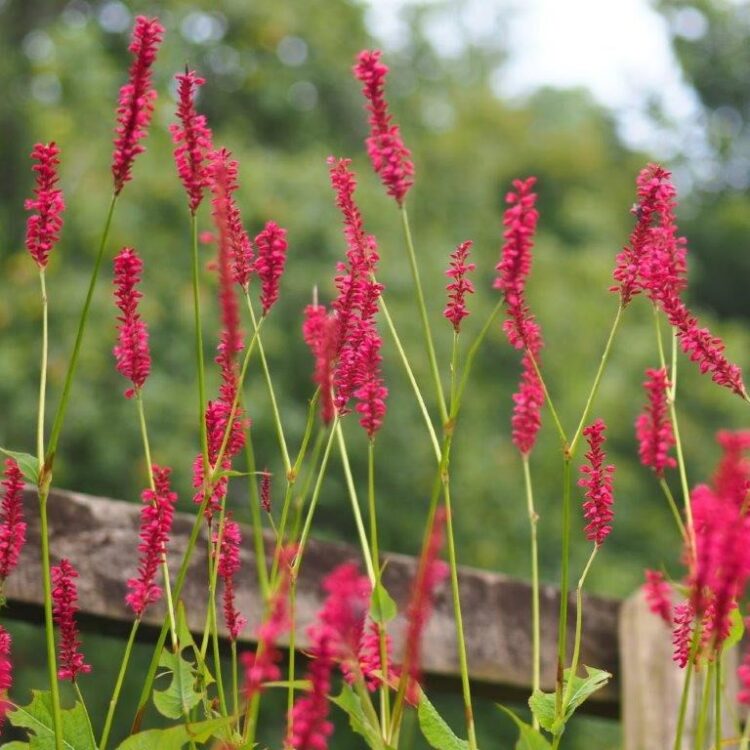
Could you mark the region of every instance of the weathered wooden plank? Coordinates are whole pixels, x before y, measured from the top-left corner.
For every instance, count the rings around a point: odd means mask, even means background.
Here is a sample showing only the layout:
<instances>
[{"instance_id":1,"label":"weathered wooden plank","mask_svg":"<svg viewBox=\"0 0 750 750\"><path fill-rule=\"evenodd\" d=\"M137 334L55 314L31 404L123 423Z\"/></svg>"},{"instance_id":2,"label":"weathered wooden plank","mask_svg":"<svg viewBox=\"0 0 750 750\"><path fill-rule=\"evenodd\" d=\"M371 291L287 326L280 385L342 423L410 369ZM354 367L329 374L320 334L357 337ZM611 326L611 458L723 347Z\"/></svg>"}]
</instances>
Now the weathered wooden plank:
<instances>
[{"instance_id":1,"label":"weathered wooden plank","mask_svg":"<svg viewBox=\"0 0 750 750\"><path fill-rule=\"evenodd\" d=\"M126 634L133 620L123 601L127 578L136 574L139 505L54 489L48 503L52 558L69 557L80 571L79 597L84 627L115 634ZM531 669L530 585L498 573L462 568L459 575L470 669L476 692L502 701L527 698ZM458 664L450 588L444 584L438 591L435 611L426 630L423 666L430 686L458 691ZM24 496L29 523L28 542L19 566L5 586L10 603L6 615L41 622L42 585L40 572L38 511L35 493L29 489ZM341 561L358 558L358 551L350 546L310 540L298 585L298 645L304 649L306 642L304 632L321 603L320 580ZM597 597L585 597L582 662L618 673L618 601ZM191 627L199 630L204 623L207 560L205 530L195 552L183 595ZM237 588L238 606L250 621L243 637L250 641L262 610L254 573L254 556L249 545L250 529L244 531L243 565ZM551 687L555 679L557 618L559 595L555 587L543 586L541 606L543 629L543 682ZM389 553L383 581L403 612L416 566L415 558ZM169 556L173 571L177 569L194 520L190 514L177 513ZM619 706L617 679L586 705L589 711L614 716ZM160 625L163 610L158 606L146 612L145 625ZM395 651L399 652L404 623L400 616L393 624ZM575 602L571 597L570 613L571 637L575 614ZM266 535L266 554L272 552L272 538Z\"/></svg>"}]
</instances>

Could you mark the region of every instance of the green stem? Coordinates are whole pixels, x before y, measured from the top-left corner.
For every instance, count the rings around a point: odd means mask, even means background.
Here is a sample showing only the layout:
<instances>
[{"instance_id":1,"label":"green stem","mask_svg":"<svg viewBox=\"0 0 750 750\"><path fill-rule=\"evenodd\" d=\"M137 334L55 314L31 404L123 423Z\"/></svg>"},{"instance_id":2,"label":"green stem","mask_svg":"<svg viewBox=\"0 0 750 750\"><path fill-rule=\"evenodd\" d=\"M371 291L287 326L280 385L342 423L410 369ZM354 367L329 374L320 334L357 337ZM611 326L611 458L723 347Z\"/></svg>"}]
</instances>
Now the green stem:
<instances>
[{"instance_id":1,"label":"green stem","mask_svg":"<svg viewBox=\"0 0 750 750\"><path fill-rule=\"evenodd\" d=\"M196 366L198 386L198 413L201 449L203 457L203 475L207 476L210 466L208 447L207 427L205 420L206 398L205 372L200 297L200 269L198 249L198 229L197 218L195 214L191 214L191 240L192 281Z\"/></svg>"},{"instance_id":2,"label":"green stem","mask_svg":"<svg viewBox=\"0 0 750 750\"><path fill-rule=\"evenodd\" d=\"M540 609L540 593L537 534L538 515L535 510L531 477L529 463L529 456L525 453L522 458L525 488L530 529L532 581L532 693L540 689L541 658ZM538 718L533 716L533 725L535 729L539 729Z\"/></svg>"},{"instance_id":3,"label":"green stem","mask_svg":"<svg viewBox=\"0 0 750 750\"><path fill-rule=\"evenodd\" d=\"M106 217L105 224L79 321L73 350L66 374L61 398L55 415L47 449L44 473L49 473L51 470L70 397L73 379L76 370L93 295L109 233L117 197L113 194Z\"/></svg>"},{"instance_id":4,"label":"green stem","mask_svg":"<svg viewBox=\"0 0 750 750\"><path fill-rule=\"evenodd\" d=\"M374 567L378 563L369 546L352 473L345 441L340 421L336 423L336 434L348 492L350 499L355 522L367 573L370 583L374 585L376 578Z\"/></svg>"},{"instance_id":5,"label":"green stem","mask_svg":"<svg viewBox=\"0 0 750 750\"><path fill-rule=\"evenodd\" d=\"M221 657L220 652L215 602L211 609L211 625L212 647L214 660L215 676L220 708L223 716L228 716L222 673Z\"/></svg>"},{"instance_id":6,"label":"green stem","mask_svg":"<svg viewBox=\"0 0 750 750\"><path fill-rule=\"evenodd\" d=\"M444 394L440 376L428 317L414 247L406 207L402 204L400 209L410 267L414 283L415 290L425 341L430 366L435 384L436 394L442 423L447 422L448 416Z\"/></svg>"},{"instance_id":7,"label":"green stem","mask_svg":"<svg viewBox=\"0 0 750 750\"><path fill-rule=\"evenodd\" d=\"M249 498L252 521L254 549L255 553L257 574L260 591L264 602L269 601L270 591L263 535L263 528L260 509L260 501L257 486L256 466L254 452L250 434L248 434L245 444L245 452L249 481Z\"/></svg>"},{"instance_id":8,"label":"green stem","mask_svg":"<svg viewBox=\"0 0 750 750\"><path fill-rule=\"evenodd\" d=\"M694 744L695 750L703 750L705 745L705 740L706 726L708 718L710 697L712 685L712 679L715 668L714 662L709 662L708 667L703 686L700 710L698 718Z\"/></svg>"},{"instance_id":9,"label":"green stem","mask_svg":"<svg viewBox=\"0 0 750 750\"><path fill-rule=\"evenodd\" d=\"M384 297L382 295L379 299L380 307L413 390L431 440L436 459L439 463L440 457L440 445L428 410L421 391L415 377L404 348L401 341L387 307Z\"/></svg>"},{"instance_id":10,"label":"green stem","mask_svg":"<svg viewBox=\"0 0 750 750\"><path fill-rule=\"evenodd\" d=\"M247 305L251 318L254 330L258 338L258 348L262 367L272 408L272 412L286 474L290 473L292 467L279 410L274 388L267 362L262 341L259 335L259 328L250 297L248 292L245 293Z\"/></svg>"},{"instance_id":11,"label":"green stem","mask_svg":"<svg viewBox=\"0 0 750 750\"><path fill-rule=\"evenodd\" d=\"M604 371L610 355L613 342L621 320L623 311L622 305L619 305L603 353L601 357L599 366L576 431L570 445L569 451L571 456L575 456L575 450L581 435L599 389Z\"/></svg>"},{"instance_id":12,"label":"green stem","mask_svg":"<svg viewBox=\"0 0 750 750\"><path fill-rule=\"evenodd\" d=\"M716 655L715 685L714 686L714 740L715 750L721 750L723 729L722 722L721 702L722 694L722 653L720 649Z\"/></svg>"},{"instance_id":13,"label":"green stem","mask_svg":"<svg viewBox=\"0 0 750 750\"><path fill-rule=\"evenodd\" d=\"M681 517L673 495L664 477L659 477L659 483L665 496L677 526L683 542L688 542L688 536L687 531Z\"/></svg>"},{"instance_id":14,"label":"green stem","mask_svg":"<svg viewBox=\"0 0 750 750\"><path fill-rule=\"evenodd\" d=\"M232 671L233 716L238 716L239 708L238 670L237 649L237 645L235 640L231 640L231 647Z\"/></svg>"},{"instance_id":15,"label":"green stem","mask_svg":"<svg viewBox=\"0 0 750 750\"><path fill-rule=\"evenodd\" d=\"M701 629L696 627L693 633L688 662L687 664L681 697L674 743L673 750L682 750L682 741L689 699L695 660L700 643L700 637Z\"/></svg>"},{"instance_id":16,"label":"green stem","mask_svg":"<svg viewBox=\"0 0 750 750\"><path fill-rule=\"evenodd\" d=\"M563 427L557 411L546 384L535 356L528 348L525 352L532 364L539 383L542 389L546 403L550 411L556 429L565 453L569 451L567 435Z\"/></svg>"},{"instance_id":17,"label":"green stem","mask_svg":"<svg viewBox=\"0 0 750 750\"><path fill-rule=\"evenodd\" d=\"M75 690L78 702L82 705L86 720L90 742L92 747L96 747L96 741L91 721L89 712L78 683L74 678L72 683Z\"/></svg>"},{"instance_id":18,"label":"green stem","mask_svg":"<svg viewBox=\"0 0 750 750\"><path fill-rule=\"evenodd\" d=\"M293 574L290 579L289 602L289 617L290 621L289 642L288 688L287 693L287 715L290 727L290 733L292 726L292 712L294 705L295 696L294 683L296 671L296 652L295 648L296 642L296 592L297 578Z\"/></svg>"},{"instance_id":19,"label":"green stem","mask_svg":"<svg viewBox=\"0 0 750 750\"><path fill-rule=\"evenodd\" d=\"M563 670L567 659L567 627L568 605L570 541L571 509L571 457L565 456L563 466L563 508L562 531L561 567L560 590L560 604L558 628L558 656L556 690L556 707L558 717L562 715Z\"/></svg>"},{"instance_id":20,"label":"green stem","mask_svg":"<svg viewBox=\"0 0 750 750\"><path fill-rule=\"evenodd\" d=\"M52 595L47 511L48 489L39 489L40 516L40 526L44 599L45 633L47 655L48 673L52 703L56 750L63 750L62 719L58 681L53 617L52 608Z\"/></svg>"},{"instance_id":21,"label":"green stem","mask_svg":"<svg viewBox=\"0 0 750 750\"><path fill-rule=\"evenodd\" d=\"M140 619L136 619L133 624L127 643L114 689L109 705L101 738L99 744L99 750L105 750L108 742L115 711L130 658L136 634L140 623Z\"/></svg>"},{"instance_id":22,"label":"green stem","mask_svg":"<svg viewBox=\"0 0 750 750\"><path fill-rule=\"evenodd\" d=\"M37 439L37 455L40 471L44 462L44 425L46 406L46 387L48 363L48 300L46 288L45 270L41 268L39 272L42 307L42 348L38 408Z\"/></svg>"},{"instance_id":23,"label":"green stem","mask_svg":"<svg viewBox=\"0 0 750 750\"><path fill-rule=\"evenodd\" d=\"M746 720L743 730L739 750L750 750L750 720Z\"/></svg>"}]
</instances>

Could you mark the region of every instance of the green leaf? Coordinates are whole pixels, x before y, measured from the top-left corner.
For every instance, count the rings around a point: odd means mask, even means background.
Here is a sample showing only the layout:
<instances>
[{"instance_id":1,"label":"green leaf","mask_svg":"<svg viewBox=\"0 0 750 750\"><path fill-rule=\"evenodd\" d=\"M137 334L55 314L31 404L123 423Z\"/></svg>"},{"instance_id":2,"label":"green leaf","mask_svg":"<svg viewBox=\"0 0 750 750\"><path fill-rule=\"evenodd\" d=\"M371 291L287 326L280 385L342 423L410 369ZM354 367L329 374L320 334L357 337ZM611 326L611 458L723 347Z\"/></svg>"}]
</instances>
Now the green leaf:
<instances>
[{"instance_id":1,"label":"green leaf","mask_svg":"<svg viewBox=\"0 0 750 750\"><path fill-rule=\"evenodd\" d=\"M551 750L551 746L544 736L530 725L523 721L512 711L501 705L497 706L508 715L513 720L520 730L520 734L518 742L516 743L515 750Z\"/></svg>"},{"instance_id":2,"label":"green leaf","mask_svg":"<svg viewBox=\"0 0 750 750\"><path fill-rule=\"evenodd\" d=\"M17 463L21 471L28 482L34 484L38 484L40 465L37 457L27 453L12 451L0 447L0 452L14 459Z\"/></svg>"},{"instance_id":3,"label":"green leaf","mask_svg":"<svg viewBox=\"0 0 750 750\"><path fill-rule=\"evenodd\" d=\"M189 742L205 742L229 725L235 717L222 717L168 728L147 730L131 736L118 746L117 750L180 750Z\"/></svg>"},{"instance_id":4,"label":"green leaf","mask_svg":"<svg viewBox=\"0 0 750 750\"><path fill-rule=\"evenodd\" d=\"M727 650L731 648L740 642L744 636L745 628L744 620L739 608L738 606L730 612L730 630L728 635L723 644L722 649Z\"/></svg>"},{"instance_id":5,"label":"green leaf","mask_svg":"<svg viewBox=\"0 0 750 750\"><path fill-rule=\"evenodd\" d=\"M583 702L592 694L602 688L608 683L612 676L611 674L603 670L584 666L588 676L584 679L577 676L573 677L573 688L566 712L566 721ZM566 670L566 677L568 677L569 670Z\"/></svg>"},{"instance_id":6,"label":"green leaf","mask_svg":"<svg viewBox=\"0 0 750 750\"><path fill-rule=\"evenodd\" d=\"M546 693L537 689L533 693L528 702L532 713L543 729L552 733L556 718L556 712L555 693Z\"/></svg>"},{"instance_id":7,"label":"green leaf","mask_svg":"<svg viewBox=\"0 0 750 750\"><path fill-rule=\"evenodd\" d=\"M385 746L378 727L374 727L364 712L361 700L349 685L344 684L340 695L330 697L331 701L347 713L352 730L364 737L368 746L374 750L385 750Z\"/></svg>"},{"instance_id":8,"label":"green leaf","mask_svg":"<svg viewBox=\"0 0 750 750\"><path fill-rule=\"evenodd\" d=\"M159 666L167 668L171 678L169 686L163 691L154 690L153 695L154 705L160 713L168 718L178 719L187 714L201 699L201 694L195 690L196 672L193 663L185 660L181 654L176 654L164 647L159 662Z\"/></svg>"},{"instance_id":9,"label":"green leaf","mask_svg":"<svg viewBox=\"0 0 750 750\"><path fill-rule=\"evenodd\" d=\"M27 706L16 706L6 715L13 726L29 730L29 746L37 750L55 750L55 742L54 725L51 694L47 691L32 691L32 700ZM90 731L87 715L83 704L77 702L73 709L62 710L63 747L69 750L96 750ZM21 747L25 746L22 742Z\"/></svg>"},{"instance_id":10,"label":"green leaf","mask_svg":"<svg viewBox=\"0 0 750 750\"><path fill-rule=\"evenodd\" d=\"M468 742L456 736L428 699L425 694L421 691L418 707L418 720L423 735L430 745L437 750L468 750Z\"/></svg>"},{"instance_id":11,"label":"green leaf","mask_svg":"<svg viewBox=\"0 0 750 750\"><path fill-rule=\"evenodd\" d=\"M377 623L383 625L394 619L397 614L397 607L394 601L380 581L378 581L373 590L371 598L370 613L370 618Z\"/></svg>"},{"instance_id":12,"label":"green leaf","mask_svg":"<svg viewBox=\"0 0 750 750\"><path fill-rule=\"evenodd\" d=\"M30 746L28 742L15 741L10 742L0 746L0 750L29 750Z\"/></svg>"},{"instance_id":13,"label":"green leaf","mask_svg":"<svg viewBox=\"0 0 750 750\"><path fill-rule=\"evenodd\" d=\"M202 685L206 687L214 683L215 681L205 660L201 655L200 651L196 645L191 632L188 626L184 602L179 599L176 609L176 622L175 627L178 645L180 652L188 648L192 649L194 655L197 659L196 673L202 678Z\"/></svg>"},{"instance_id":14,"label":"green leaf","mask_svg":"<svg viewBox=\"0 0 750 750\"><path fill-rule=\"evenodd\" d=\"M263 689L272 688L283 688L288 689L292 685L296 691L310 691L312 687L311 681L306 679L296 679L290 683L290 680L263 682Z\"/></svg>"}]
</instances>

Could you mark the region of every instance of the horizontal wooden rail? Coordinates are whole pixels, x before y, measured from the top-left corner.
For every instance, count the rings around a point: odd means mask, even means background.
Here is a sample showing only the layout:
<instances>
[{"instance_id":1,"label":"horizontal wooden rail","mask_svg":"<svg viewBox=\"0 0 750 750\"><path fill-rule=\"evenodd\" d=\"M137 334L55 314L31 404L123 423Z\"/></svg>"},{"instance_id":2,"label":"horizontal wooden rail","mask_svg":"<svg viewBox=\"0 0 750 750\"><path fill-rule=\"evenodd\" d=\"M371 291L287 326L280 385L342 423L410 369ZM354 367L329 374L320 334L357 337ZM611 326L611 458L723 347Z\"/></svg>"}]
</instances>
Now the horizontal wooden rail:
<instances>
[{"instance_id":1,"label":"horizontal wooden rail","mask_svg":"<svg viewBox=\"0 0 750 750\"><path fill-rule=\"evenodd\" d=\"M116 635L127 634L133 618L124 603L127 579L136 574L140 506L136 504L53 489L48 506L52 560L67 556L80 571L79 592L82 628ZM525 700L528 696L531 671L531 589L527 583L496 573L461 567L459 579L470 670L474 691L499 701ZM28 540L19 565L5 585L9 604L4 615L41 624L42 590L39 556L39 518L36 492L28 489L24 498L28 523ZM438 590L435 610L426 630L423 667L429 687L460 691L453 612L449 586L445 584ZM297 643L302 650L307 645L305 631L322 602L321 579L342 561L359 558L358 549L341 544L311 540L306 551L297 590ZM618 622L620 601L587 595L584 606L583 663L619 674ZM237 583L238 608L250 619L242 639L251 642L262 612L250 542L250 530L245 527L241 569ZM190 624L197 632L202 627L205 608L207 550L205 529L194 555L183 595ZM552 586L543 586L541 599L543 683L549 688L555 680L557 617L560 593ZM416 567L416 559L398 554L387 554L384 582L403 613ZM583 707L594 714L616 716L620 708L617 676L607 688L595 694ZM186 545L193 521L191 514L177 513L170 548L170 563L175 571ZM147 612L143 624L154 627L161 624L163 611L158 605ZM394 651L400 653L404 622L401 616L393 623ZM572 637L576 604L571 597L569 629ZM266 535L266 553L272 553L273 541L270 535Z\"/></svg>"}]
</instances>

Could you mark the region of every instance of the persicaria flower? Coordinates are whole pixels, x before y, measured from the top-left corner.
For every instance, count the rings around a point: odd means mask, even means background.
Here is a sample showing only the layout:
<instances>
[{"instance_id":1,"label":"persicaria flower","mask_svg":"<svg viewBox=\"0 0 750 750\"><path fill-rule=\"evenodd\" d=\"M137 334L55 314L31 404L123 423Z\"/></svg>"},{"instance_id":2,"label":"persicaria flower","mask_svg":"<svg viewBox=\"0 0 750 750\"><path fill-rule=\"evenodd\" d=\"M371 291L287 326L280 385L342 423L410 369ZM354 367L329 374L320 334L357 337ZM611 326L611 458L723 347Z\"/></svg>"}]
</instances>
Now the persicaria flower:
<instances>
[{"instance_id":1,"label":"persicaria flower","mask_svg":"<svg viewBox=\"0 0 750 750\"><path fill-rule=\"evenodd\" d=\"M475 270L476 264L467 262L473 242L469 240L460 244L451 255L450 267L444 274L453 280L446 287L449 300L443 314L452 324L455 332L459 333L462 320L470 314L465 303L465 294L473 294L475 290L472 282L467 278L467 274Z\"/></svg>"},{"instance_id":2,"label":"persicaria flower","mask_svg":"<svg viewBox=\"0 0 750 750\"><path fill-rule=\"evenodd\" d=\"M75 615L78 610L77 601L77 588L75 583L78 573L68 559L61 559L60 564L51 568L52 588L52 602L54 619L60 630L59 643L59 664L58 675L59 679L74 681L78 674L91 672L91 666L85 663L84 656L80 651L80 643L78 629L75 619Z\"/></svg>"},{"instance_id":3,"label":"persicaria flower","mask_svg":"<svg viewBox=\"0 0 750 750\"><path fill-rule=\"evenodd\" d=\"M27 218L26 231L26 246L30 254L40 269L46 268L49 254L58 241L63 224L62 216L65 206L62 190L57 187L58 180L59 150L55 143L46 144L36 143L30 157L38 162L32 168L36 175L35 197L25 200L25 210L35 212Z\"/></svg>"},{"instance_id":4,"label":"persicaria flower","mask_svg":"<svg viewBox=\"0 0 750 750\"><path fill-rule=\"evenodd\" d=\"M269 514L271 511L271 474L266 467L261 473L260 478L260 493L259 491L260 504L263 510Z\"/></svg>"},{"instance_id":5,"label":"persicaria flower","mask_svg":"<svg viewBox=\"0 0 750 750\"><path fill-rule=\"evenodd\" d=\"M651 612L658 615L667 625L671 626L673 622L672 611L672 590L669 584L665 581L662 572L647 569L645 572L646 581L643 587L644 594L648 605Z\"/></svg>"},{"instance_id":6,"label":"persicaria flower","mask_svg":"<svg viewBox=\"0 0 750 750\"><path fill-rule=\"evenodd\" d=\"M613 495L612 484L613 465L604 465L606 455L602 449L605 437L606 426L602 419L597 419L582 431L587 440L590 449L585 454L588 464L580 468L582 476L578 482L579 486L587 488L583 505L585 519L589 522L585 529L587 539L600 546L611 531Z\"/></svg>"},{"instance_id":7,"label":"persicaria flower","mask_svg":"<svg viewBox=\"0 0 750 750\"><path fill-rule=\"evenodd\" d=\"M636 419L636 436L639 442L639 455L641 463L645 466L653 469L659 477L662 477L666 468L673 468L677 465L675 459L669 455L669 451L676 443L668 411L667 396L670 385L665 368L646 370L646 380L643 384L648 396L648 403L644 412Z\"/></svg>"},{"instance_id":8,"label":"persicaria flower","mask_svg":"<svg viewBox=\"0 0 750 750\"><path fill-rule=\"evenodd\" d=\"M255 239L255 243L257 250L257 258L255 262L255 270L261 282L261 304L265 316L279 297L279 283L285 267L287 247L286 230L278 226L275 222L269 221Z\"/></svg>"},{"instance_id":9,"label":"persicaria flower","mask_svg":"<svg viewBox=\"0 0 750 750\"><path fill-rule=\"evenodd\" d=\"M2 728L7 712L11 707L11 703L6 700L8 691L12 685L12 664L10 656L11 648L11 636L5 628L0 625L0 728Z\"/></svg>"},{"instance_id":10,"label":"persicaria flower","mask_svg":"<svg viewBox=\"0 0 750 750\"><path fill-rule=\"evenodd\" d=\"M405 146L398 126L393 123L384 92L385 81L389 68L379 60L382 53L378 50L360 52L354 70L355 75L363 85L362 91L367 101L366 109L369 113L370 133L366 141L367 150L374 170L379 176L388 193L401 205L414 181L414 167L409 149Z\"/></svg>"},{"instance_id":11,"label":"persicaria flower","mask_svg":"<svg viewBox=\"0 0 750 750\"><path fill-rule=\"evenodd\" d=\"M4 495L0 512L0 591L3 582L17 566L21 551L25 542L27 525L24 520L23 509L23 475L15 459L7 457L1 485L4 491Z\"/></svg>"},{"instance_id":12,"label":"persicaria flower","mask_svg":"<svg viewBox=\"0 0 750 750\"><path fill-rule=\"evenodd\" d=\"M247 619L237 610L235 601L234 578L240 567L240 555L241 535L239 526L231 517L231 513L227 513L220 541L218 532L214 537L214 544L220 546L217 572L223 583L223 603L225 623L231 640L235 641L247 623Z\"/></svg>"},{"instance_id":13,"label":"persicaria flower","mask_svg":"<svg viewBox=\"0 0 750 750\"><path fill-rule=\"evenodd\" d=\"M120 90L117 112L117 120L112 167L115 195L119 194L127 181L131 180L131 169L136 156L146 149L139 143L146 135L157 95L151 80L151 68L155 60L158 48L163 38L164 29L157 18L150 19L139 15L136 19L129 51L133 54L134 58L129 71L129 80Z\"/></svg>"},{"instance_id":14,"label":"persicaria flower","mask_svg":"<svg viewBox=\"0 0 750 750\"><path fill-rule=\"evenodd\" d=\"M695 617L695 613L689 601L676 605L674 610L672 643L674 648L673 659L681 668L685 668L689 660L690 651L693 632L693 622Z\"/></svg>"},{"instance_id":15,"label":"persicaria flower","mask_svg":"<svg viewBox=\"0 0 750 750\"><path fill-rule=\"evenodd\" d=\"M379 625L371 621L365 626L359 648L359 667L369 691L374 691L383 683L383 675L387 673L387 685L393 685L400 677L400 668L392 662L392 639L387 632L383 633L385 648L386 667L384 670L381 657ZM349 675L345 673L344 676L347 681L352 682L354 678L353 674Z\"/></svg>"},{"instance_id":16,"label":"persicaria flower","mask_svg":"<svg viewBox=\"0 0 750 750\"><path fill-rule=\"evenodd\" d=\"M388 394L388 390L383 384L383 380L380 370L381 357L380 350L383 343L374 327L365 337L359 352L359 373L356 378L361 384L354 394L358 402L355 409L361 415L360 424L365 430L370 440L373 440L382 425L386 410L385 400Z\"/></svg>"},{"instance_id":17,"label":"persicaria flower","mask_svg":"<svg viewBox=\"0 0 750 750\"><path fill-rule=\"evenodd\" d=\"M514 405L512 419L512 440L523 456L529 456L535 444L538 432L541 427L541 411L544 401L544 392L533 362L528 351L522 358L523 369L519 389L513 396Z\"/></svg>"},{"instance_id":18,"label":"persicaria flower","mask_svg":"<svg viewBox=\"0 0 750 750\"><path fill-rule=\"evenodd\" d=\"M178 82L178 102L177 115L181 124L172 124L169 128L175 145L174 156L178 173L187 193L190 212L194 215L203 198L204 189L208 187L211 181L208 158L212 150L212 136L204 115L198 114L195 108L195 97L200 86L206 82L194 72L186 69L185 73L174 76Z\"/></svg>"},{"instance_id":19,"label":"persicaria flower","mask_svg":"<svg viewBox=\"0 0 750 750\"><path fill-rule=\"evenodd\" d=\"M746 513L748 509L747 504L748 492L750 488L750 460L747 455L750 445L750 431L746 430L731 431L727 430L720 430L715 437L722 449L723 453L713 478L713 484L717 494Z\"/></svg>"},{"instance_id":20,"label":"persicaria flower","mask_svg":"<svg viewBox=\"0 0 750 750\"><path fill-rule=\"evenodd\" d=\"M333 380L338 340L338 320L334 314L329 314L323 305L314 304L306 306L304 313L305 317L302 328L304 340L310 349L315 359L315 365L313 380L320 388L320 414L324 423L329 425L335 414L335 407L333 393Z\"/></svg>"},{"instance_id":21,"label":"persicaria flower","mask_svg":"<svg viewBox=\"0 0 750 750\"><path fill-rule=\"evenodd\" d=\"M160 587L155 581L158 567L165 558L174 512L177 494L170 489L170 479L171 469L153 465L153 475L154 489L145 489L141 495L144 506L141 511L141 522L139 550L140 558L137 577L127 580L128 593L124 599L138 619L140 618L148 605L159 600L162 592Z\"/></svg>"},{"instance_id":22,"label":"persicaria flower","mask_svg":"<svg viewBox=\"0 0 750 750\"><path fill-rule=\"evenodd\" d=\"M127 389L124 394L128 398L132 398L143 386L150 372L151 360L148 342L149 338L147 326L138 313L138 304L143 295L137 288L141 280L143 262L133 248L124 247L114 260L114 279L116 304L121 313L118 317L118 342L114 349L117 370L132 383L132 387Z\"/></svg>"}]
</instances>

